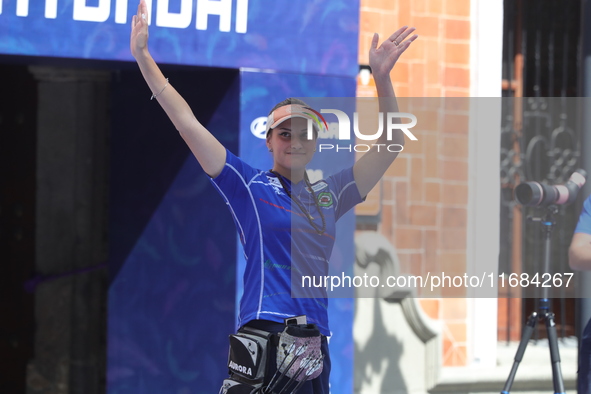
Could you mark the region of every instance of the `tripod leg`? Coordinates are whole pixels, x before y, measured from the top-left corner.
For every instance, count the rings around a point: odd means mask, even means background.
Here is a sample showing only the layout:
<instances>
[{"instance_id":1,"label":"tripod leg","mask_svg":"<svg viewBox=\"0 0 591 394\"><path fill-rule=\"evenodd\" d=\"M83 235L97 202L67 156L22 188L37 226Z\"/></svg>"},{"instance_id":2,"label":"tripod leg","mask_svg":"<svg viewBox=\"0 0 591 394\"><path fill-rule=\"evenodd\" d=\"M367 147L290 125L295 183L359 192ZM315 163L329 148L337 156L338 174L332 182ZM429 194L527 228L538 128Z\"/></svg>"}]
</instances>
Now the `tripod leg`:
<instances>
[{"instance_id":1,"label":"tripod leg","mask_svg":"<svg viewBox=\"0 0 591 394\"><path fill-rule=\"evenodd\" d=\"M544 316L545 323L546 325L552 366L553 382L554 390L555 394L564 394L565 392L561 369L561 363L557 341L556 329L554 319L554 313L548 311Z\"/></svg>"},{"instance_id":2,"label":"tripod leg","mask_svg":"<svg viewBox=\"0 0 591 394\"><path fill-rule=\"evenodd\" d=\"M522 337L514 358L514 362L508 378L502 391L501 390L501 394L507 394L509 393L515 377L519 364L522 360L526 347L528 343L531 338L533 332L537 321L537 313L533 312L528 319L528 320L524 329Z\"/></svg>"}]
</instances>

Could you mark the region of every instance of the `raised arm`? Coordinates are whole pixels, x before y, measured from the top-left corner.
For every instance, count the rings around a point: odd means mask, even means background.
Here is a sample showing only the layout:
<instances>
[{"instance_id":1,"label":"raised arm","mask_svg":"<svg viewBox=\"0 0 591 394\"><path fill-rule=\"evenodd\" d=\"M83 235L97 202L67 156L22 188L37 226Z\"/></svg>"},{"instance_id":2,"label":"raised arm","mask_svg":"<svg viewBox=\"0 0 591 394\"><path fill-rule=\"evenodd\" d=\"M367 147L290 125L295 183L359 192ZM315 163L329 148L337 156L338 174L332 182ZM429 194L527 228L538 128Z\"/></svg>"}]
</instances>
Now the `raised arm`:
<instances>
[{"instance_id":1,"label":"raised arm","mask_svg":"<svg viewBox=\"0 0 591 394\"><path fill-rule=\"evenodd\" d=\"M570 267L574 270L591 270L591 234L581 233L575 233L572 240L569 250L569 263Z\"/></svg>"},{"instance_id":2,"label":"raised arm","mask_svg":"<svg viewBox=\"0 0 591 394\"><path fill-rule=\"evenodd\" d=\"M379 36L376 32L373 37L369 53L370 66L376 85L378 96L380 100L380 110L384 115L389 112L399 112L391 80L390 73L399 57L411 44L418 37L416 34L406 39L415 29L404 26L395 32L378 47ZM354 177L361 196L366 196L377 183L399 153L380 150L375 146L354 164ZM385 130L375 144L382 144L386 145L393 144L405 145L404 133L400 130L394 130L391 141L387 141L387 134ZM385 129L386 121L383 123Z\"/></svg>"},{"instance_id":3,"label":"raised arm","mask_svg":"<svg viewBox=\"0 0 591 394\"><path fill-rule=\"evenodd\" d=\"M167 80L157 65L149 52L147 44L148 38L148 10L145 0L140 0L137 13L132 19L132 29L130 41L130 46L132 54L136 60L143 76L153 94L195 156L205 172L212 177L216 177L223 169L226 158L226 151L222 144L196 119L191 109L183 98Z\"/></svg>"},{"instance_id":4,"label":"raised arm","mask_svg":"<svg viewBox=\"0 0 591 394\"><path fill-rule=\"evenodd\" d=\"M591 195L585 199L569 249L569 265L574 270L591 270Z\"/></svg>"}]
</instances>

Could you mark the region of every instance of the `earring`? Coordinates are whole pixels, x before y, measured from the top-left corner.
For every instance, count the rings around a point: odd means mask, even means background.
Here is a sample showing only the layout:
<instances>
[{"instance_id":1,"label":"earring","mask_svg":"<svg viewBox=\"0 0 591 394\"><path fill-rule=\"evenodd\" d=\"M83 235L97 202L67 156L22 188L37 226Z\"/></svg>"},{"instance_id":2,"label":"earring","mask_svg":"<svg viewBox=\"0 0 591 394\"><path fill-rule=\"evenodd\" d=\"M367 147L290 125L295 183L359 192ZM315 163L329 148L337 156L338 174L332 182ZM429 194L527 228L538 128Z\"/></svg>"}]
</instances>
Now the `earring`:
<instances>
[{"instance_id":1,"label":"earring","mask_svg":"<svg viewBox=\"0 0 591 394\"><path fill-rule=\"evenodd\" d=\"M268 149L269 152L273 152L273 149L271 148Z\"/></svg>"}]
</instances>

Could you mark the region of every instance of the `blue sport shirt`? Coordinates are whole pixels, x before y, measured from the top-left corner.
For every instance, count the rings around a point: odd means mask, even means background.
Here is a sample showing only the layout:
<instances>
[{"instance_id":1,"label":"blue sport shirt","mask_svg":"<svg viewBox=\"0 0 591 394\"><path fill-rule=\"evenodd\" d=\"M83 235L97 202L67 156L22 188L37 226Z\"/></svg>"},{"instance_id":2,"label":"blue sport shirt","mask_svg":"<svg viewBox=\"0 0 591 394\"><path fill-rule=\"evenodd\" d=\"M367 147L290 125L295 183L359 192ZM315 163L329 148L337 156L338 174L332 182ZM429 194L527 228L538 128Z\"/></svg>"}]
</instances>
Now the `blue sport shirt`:
<instances>
[{"instance_id":1,"label":"blue sport shirt","mask_svg":"<svg viewBox=\"0 0 591 394\"><path fill-rule=\"evenodd\" d=\"M584 202L582 211L580 215L578 223L575 230L575 233L582 233L591 234L591 194Z\"/></svg>"},{"instance_id":2,"label":"blue sport shirt","mask_svg":"<svg viewBox=\"0 0 591 394\"><path fill-rule=\"evenodd\" d=\"M264 319L283 323L284 318L306 314L309 323L315 323L324 335L330 335L328 320L326 288L303 289L299 284L301 275L328 276L328 264L335 240L336 221L362 199L355 183L352 168L348 168L311 185L326 220L326 231L319 236L302 211L285 192L277 176L270 172L254 169L227 150L226 163L222 171L212 182L225 200L234 220L244 251L246 262L244 278L244 293L241 300L238 325L242 326L252 320ZM287 178L283 178L285 185L311 215L318 228L322 228L322 221L313 200L312 194L303 181L293 186ZM292 279L296 292L298 297L292 297Z\"/></svg>"}]
</instances>

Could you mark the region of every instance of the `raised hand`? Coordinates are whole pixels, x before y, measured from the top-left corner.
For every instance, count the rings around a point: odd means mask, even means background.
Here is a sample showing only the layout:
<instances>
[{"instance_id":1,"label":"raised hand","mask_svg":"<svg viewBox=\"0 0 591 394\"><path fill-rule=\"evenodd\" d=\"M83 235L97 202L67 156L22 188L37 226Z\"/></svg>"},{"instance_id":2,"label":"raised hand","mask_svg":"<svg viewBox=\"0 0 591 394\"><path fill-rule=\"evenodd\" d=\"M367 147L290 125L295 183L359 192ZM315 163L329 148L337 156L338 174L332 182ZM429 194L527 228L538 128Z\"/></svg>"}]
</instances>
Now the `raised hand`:
<instances>
[{"instance_id":1,"label":"raised hand","mask_svg":"<svg viewBox=\"0 0 591 394\"><path fill-rule=\"evenodd\" d=\"M140 0L137 11L137 14L132 16L132 28L130 40L130 48L133 56L136 57L146 50L147 50L148 32L148 9L145 0Z\"/></svg>"},{"instance_id":2,"label":"raised hand","mask_svg":"<svg viewBox=\"0 0 591 394\"><path fill-rule=\"evenodd\" d=\"M388 76L401 54L405 51L418 36L416 34L407 39L407 37L416 29L405 26L395 32L378 47L379 35L375 33L372 40L369 53L369 61L374 77L377 78Z\"/></svg>"}]
</instances>

